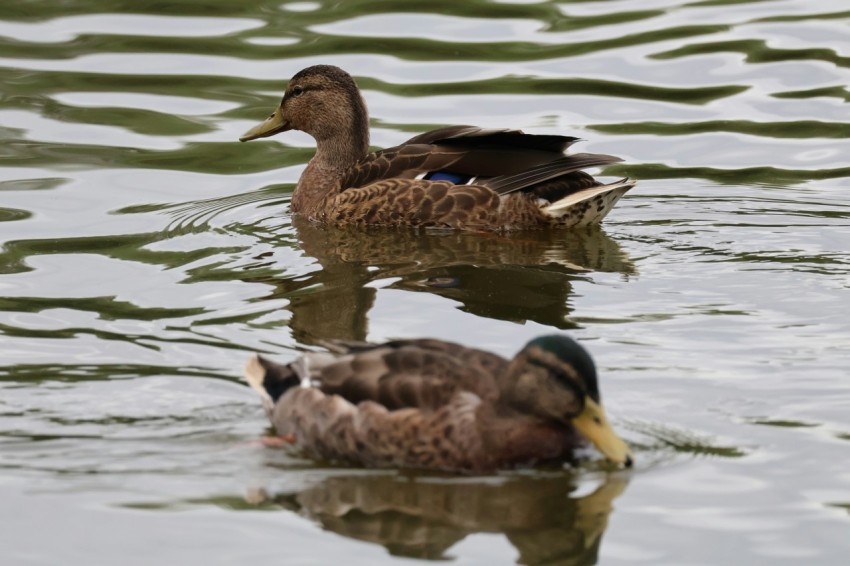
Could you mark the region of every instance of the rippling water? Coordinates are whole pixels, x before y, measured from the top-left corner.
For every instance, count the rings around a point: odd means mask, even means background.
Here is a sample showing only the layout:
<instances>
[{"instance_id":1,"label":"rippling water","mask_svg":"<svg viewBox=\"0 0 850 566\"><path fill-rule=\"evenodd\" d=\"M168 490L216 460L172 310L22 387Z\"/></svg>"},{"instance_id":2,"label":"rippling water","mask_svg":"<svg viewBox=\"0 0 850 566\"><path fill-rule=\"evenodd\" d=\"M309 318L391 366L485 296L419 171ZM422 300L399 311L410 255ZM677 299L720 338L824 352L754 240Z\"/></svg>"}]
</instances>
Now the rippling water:
<instances>
[{"instance_id":1,"label":"rippling water","mask_svg":"<svg viewBox=\"0 0 850 566\"><path fill-rule=\"evenodd\" d=\"M463 564L845 564L850 546L850 328L847 311L850 264L850 89L850 9L833 0L518 2L221 2L85 1L69 3L34 0L0 5L0 454L0 555L7 564L396 563L403 557L444 558ZM607 408L636 451L638 466L632 473L611 473L592 459L576 469L463 479L321 467L258 444L267 427L258 402L237 378L247 353L261 350L284 360L327 338L382 339L423 335L472 342L509 356L527 339L557 327L583 340L599 362ZM582 136L581 150L620 155L627 160L604 173L641 179L600 230L509 235L370 233L318 229L287 214L290 191L312 150L312 140L298 133L244 145L235 138L270 112L292 73L314 63L337 63L357 77L372 112L373 145L391 146L426 128L462 123Z\"/></svg>"}]
</instances>

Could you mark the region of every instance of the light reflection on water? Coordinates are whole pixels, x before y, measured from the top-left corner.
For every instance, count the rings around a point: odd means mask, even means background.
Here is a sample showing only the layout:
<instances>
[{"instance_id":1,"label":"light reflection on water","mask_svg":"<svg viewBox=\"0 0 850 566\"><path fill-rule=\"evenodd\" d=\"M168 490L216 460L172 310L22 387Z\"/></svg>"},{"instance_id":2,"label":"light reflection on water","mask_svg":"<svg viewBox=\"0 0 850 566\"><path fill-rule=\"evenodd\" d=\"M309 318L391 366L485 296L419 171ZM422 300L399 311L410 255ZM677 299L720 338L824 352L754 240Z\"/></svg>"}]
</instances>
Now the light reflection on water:
<instances>
[{"instance_id":1,"label":"light reflection on water","mask_svg":"<svg viewBox=\"0 0 850 566\"><path fill-rule=\"evenodd\" d=\"M336 3L111 3L3 5L0 9L0 137L0 470L4 506L0 556L11 563L159 563L310 562L388 563L411 555L465 563L844 564L848 550L850 413L850 327L842 308L848 287L848 101L849 13L829 1L473 2L436 4L431 14L412 13L409 2ZM426 335L474 343L509 356L529 338L559 328L581 339L598 360L607 410L636 450L638 467L628 475L612 474L592 458L576 469L463 479L339 469L308 462L257 443L267 428L258 401L237 380L246 353L260 350L283 360L328 338L377 339ZM312 140L296 133L248 145L235 139L277 102L288 75L311 63L338 63L357 77L372 112L373 144L392 146L427 128L456 123L578 135L582 149L626 157L605 173L641 179L598 231L501 235L328 231L288 217L289 193L311 151Z\"/></svg>"}]
</instances>

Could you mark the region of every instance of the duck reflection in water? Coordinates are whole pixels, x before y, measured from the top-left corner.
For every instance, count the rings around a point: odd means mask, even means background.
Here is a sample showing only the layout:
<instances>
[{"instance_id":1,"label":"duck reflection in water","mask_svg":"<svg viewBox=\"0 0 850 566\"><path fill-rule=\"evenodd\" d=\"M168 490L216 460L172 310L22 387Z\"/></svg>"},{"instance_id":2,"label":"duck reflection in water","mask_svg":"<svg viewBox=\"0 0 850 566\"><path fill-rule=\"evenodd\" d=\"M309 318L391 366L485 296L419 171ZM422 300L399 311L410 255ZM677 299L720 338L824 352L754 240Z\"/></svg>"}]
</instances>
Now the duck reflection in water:
<instances>
[{"instance_id":1,"label":"duck reflection in water","mask_svg":"<svg viewBox=\"0 0 850 566\"><path fill-rule=\"evenodd\" d=\"M289 325L297 342L311 345L330 339L365 340L368 334L368 313L375 301L376 289L369 285L375 281L397 279L383 288L433 293L459 302L462 310L483 317L519 322L532 321L559 329L575 327L568 319L571 309L569 299L574 281L587 280L591 271L620 273L627 277L637 271L618 245L599 227L566 231L529 231L506 234L458 232L426 232L413 229L350 229L316 225L296 215L292 219L298 240L297 246L307 255L316 259L322 268L305 276L262 279L278 287L270 298L287 297L292 314Z\"/></svg>"},{"instance_id":2,"label":"duck reflection in water","mask_svg":"<svg viewBox=\"0 0 850 566\"><path fill-rule=\"evenodd\" d=\"M541 473L534 477L515 477L457 481L438 477L373 474L328 477L314 486L299 492L271 494L259 489L249 493L248 499L252 504L278 505L310 518L327 530L350 538L382 545L393 555L435 560L446 560L449 549L468 535L478 533L503 533L519 553L517 563L529 565L591 565L597 563L601 540L613 508L612 503L627 487L625 474L607 474L602 483L587 495L576 497L572 494L576 489L571 477L561 473Z\"/></svg>"}]
</instances>

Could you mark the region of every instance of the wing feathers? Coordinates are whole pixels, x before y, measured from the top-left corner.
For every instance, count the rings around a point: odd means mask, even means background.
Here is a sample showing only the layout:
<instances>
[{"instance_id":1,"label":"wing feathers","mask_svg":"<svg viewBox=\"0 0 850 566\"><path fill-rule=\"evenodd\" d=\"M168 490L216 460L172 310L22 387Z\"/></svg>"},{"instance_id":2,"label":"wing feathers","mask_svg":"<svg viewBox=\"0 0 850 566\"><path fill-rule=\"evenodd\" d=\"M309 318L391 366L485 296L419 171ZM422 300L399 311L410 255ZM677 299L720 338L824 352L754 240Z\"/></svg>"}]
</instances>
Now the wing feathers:
<instances>
[{"instance_id":1,"label":"wing feathers","mask_svg":"<svg viewBox=\"0 0 850 566\"><path fill-rule=\"evenodd\" d=\"M591 167L600 166L621 161L620 158L608 155L583 153L563 157L548 163L537 166L517 174L497 177L485 181L481 184L503 195L532 186L563 175Z\"/></svg>"},{"instance_id":2,"label":"wing feathers","mask_svg":"<svg viewBox=\"0 0 850 566\"><path fill-rule=\"evenodd\" d=\"M428 132L412 138L405 144L370 154L349 169L339 180L338 189L332 192L322 204L321 220L340 225L409 226L488 230L539 228L549 225L572 226L574 220L564 221L560 214L551 214L567 204L560 204L548 210L542 209L540 203L552 205L573 194L600 184L583 169L608 165L622 160L610 155L583 153L568 155L562 153L578 138L546 135L530 135L517 130L493 130L464 126L453 126ZM423 173L444 172L474 179L467 185L456 185L449 180L438 181L422 179ZM603 218L605 214L593 214L582 218Z\"/></svg>"},{"instance_id":3,"label":"wing feathers","mask_svg":"<svg viewBox=\"0 0 850 566\"><path fill-rule=\"evenodd\" d=\"M436 340L400 341L369 349L359 345L354 350L337 356L335 361L311 372L315 386L327 395L338 395L355 404L365 401L374 401L392 410L407 407L434 409L444 405L459 391L470 391L483 398L496 398L495 373L504 370L508 362L495 355Z\"/></svg>"},{"instance_id":4,"label":"wing feathers","mask_svg":"<svg viewBox=\"0 0 850 566\"><path fill-rule=\"evenodd\" d=\"M502 129L487 129L462 125L460 126L451 126L427 132L411 138L405 144L432 144L458 146L495 147L518 149L532 149L557 153L562 153L580 138L567 136L526 134L520 130Z\"/></svg>"},{"instance_id":5,"label":"wing feathers","mask_svg":"<svg viewBox=\"0 0 850 566\"><path fill-rule=\"evenodd\" d=\"M370 154L348 171L341 183L343 189L363 187L377 181L396 178L412 178L424 172L445 170L470 176L496 177L502 175L516 174L532 167L558 159L578 138L554 135L531 135L518 130L476 128L471 126L451 126L415 136L403 144Z\"/></svg>"}]
</instances>

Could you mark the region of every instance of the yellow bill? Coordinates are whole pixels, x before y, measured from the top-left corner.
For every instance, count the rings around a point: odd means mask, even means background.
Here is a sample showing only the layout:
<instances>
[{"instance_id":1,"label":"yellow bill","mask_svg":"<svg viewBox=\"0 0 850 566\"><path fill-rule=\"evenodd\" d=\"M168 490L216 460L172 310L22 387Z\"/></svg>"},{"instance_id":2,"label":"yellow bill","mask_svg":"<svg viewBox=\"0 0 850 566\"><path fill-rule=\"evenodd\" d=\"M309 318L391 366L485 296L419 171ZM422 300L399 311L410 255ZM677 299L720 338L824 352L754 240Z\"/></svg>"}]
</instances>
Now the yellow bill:
<instances>
[{"instance_id":1,"label":"yellow bill","mask_svg":"<svg viewBox=\"0 0 850 566\"><path fill-rule=\"evenodd\" d=\"M282 109L278 107L266 120L249 130L238 139L243 142L265 137L271 136L290 129L287 123L284 119Z\"/></svg>"},{"instance_id":2,"label":"yellow bill","mask_svg":"<svg viewBox=\"0 0 850 566\"><path fill-rule=\"evenodd\" d=\"M627 445L613 430L601 406L588 397L585 401L585 407L581 414L572 420L573 426L586 438L606 457L613 462L628 467L632 465L633 461L630 450Z\"/></svg>"}]
</instances>

